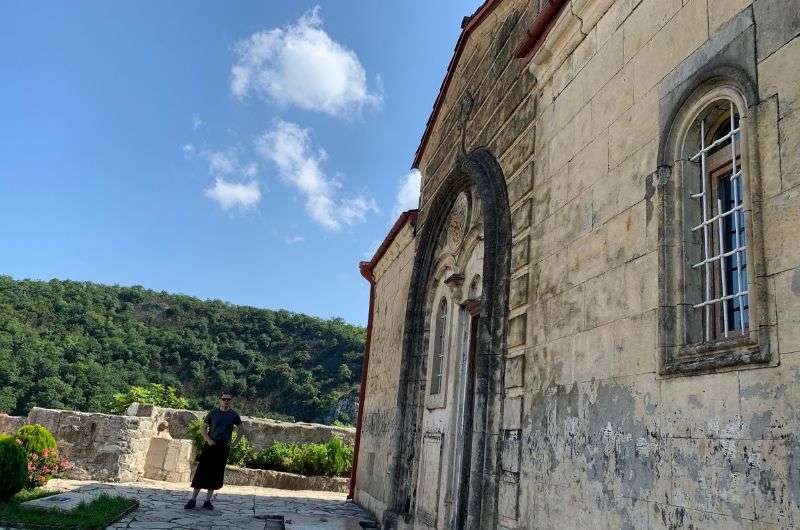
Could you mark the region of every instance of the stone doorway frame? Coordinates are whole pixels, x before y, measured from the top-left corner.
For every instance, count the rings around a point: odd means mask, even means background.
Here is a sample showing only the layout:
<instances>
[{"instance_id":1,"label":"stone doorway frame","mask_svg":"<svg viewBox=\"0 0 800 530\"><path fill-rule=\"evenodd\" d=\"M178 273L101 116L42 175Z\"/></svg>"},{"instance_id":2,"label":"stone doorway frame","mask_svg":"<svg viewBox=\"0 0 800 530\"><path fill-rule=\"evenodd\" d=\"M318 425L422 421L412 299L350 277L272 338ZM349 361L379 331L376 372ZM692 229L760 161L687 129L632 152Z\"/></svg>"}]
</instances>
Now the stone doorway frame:
<instances>
[{"instance_id":1,"label":"stone doorway frame","mask_svg":"<svg viewBox=\"0 0 800 530\"><path fill-rule=\"evenodd\" d=\"M417 462L421 440L420 424L425 397L427 344L424 339L426 298L432 276L437 241L446 224L456 198L460 192L474 186L481 200L484 244L482 286L483 300L479 322L473 410L468 412L473 434L470 452L466 521L466 528L493 528L497 520L499 445L503 403L504 354L506 342L512 237L510 210L504 174L495 157L487 149L479 148L467 154L458 156L455 167L444 179L429 206L419 213L421 226L410 287L404 332L399 399L400 417L400 435L397 442L389 498L392 504L384 515L384 528L394 528L413 520Z\"/></svg>"}]
</instances>

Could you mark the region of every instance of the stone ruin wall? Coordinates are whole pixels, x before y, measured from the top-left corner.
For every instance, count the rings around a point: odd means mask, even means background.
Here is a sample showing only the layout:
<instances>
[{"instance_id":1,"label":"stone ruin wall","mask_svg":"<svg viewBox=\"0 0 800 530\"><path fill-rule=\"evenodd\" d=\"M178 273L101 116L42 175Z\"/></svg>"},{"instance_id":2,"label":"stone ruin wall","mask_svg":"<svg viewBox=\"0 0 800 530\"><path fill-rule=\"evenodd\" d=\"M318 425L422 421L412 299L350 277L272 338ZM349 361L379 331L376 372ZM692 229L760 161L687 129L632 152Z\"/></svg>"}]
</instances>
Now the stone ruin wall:
<instances>
[{"instance_id":1,"label":"stone ruin wall","mask_svg":"<svg viewBox=\"0 0 800 530\"><path fill-rule=\"evenodd\" d=\"M134 481L144 477L162 480L181 482L189 479L194 453L191 441L187 440L187 425L195 419L204 417L205 412L170 409L133 404L126 415L113 415L38 408L33 408L27 417L0 416L0 434L12 434L24 424L35 423L46 427L57 439L61 452L76 466L68 475L73 478L109 481ZM355 430L315 424L280 422L242 417L248 436L257 450L277 441L297 443L324 442L336 434L352 444ZM157 427L164 419L169 422L172 439L156 438Z\"/></svg>"},{"instance_id":2,"label":"stone ruin wall","mask_svg":"<svg viewBox=\"0 0 800 530\"><path fill-rule=\"evenodd\" d=\"M420 226L440 181L454 166L461 142L460 104L467 90L475 101L466 125L466 150L485 145L497 157L507 180L513 235L510 308L500 411L504 417L489 458L498 463L488 482L499 481L499 503L488 516L501 528L663 528L776 529L800 524L800 244L800 20L800 0L571 0L531 71L512 55L536 14L538 1L507 0L473 34L456 69L455 76L419 165L424 177ZM658 150L667 118L663 112L685 93L691 77L713 61L739 66L757 82L753 139L759 152L764 262L763 284L768 310L763 322L774 359L771 367L747 367L666 379L658 374L657 328L659 324ZM383 355L398 355L398 347L384 350ZM373 441L379 452L386 442Z\"/></svg>"},{"instance_id":3,"label":"stone ruin wall","mask_svg":"<svg viewBox=\"0 0 800 530\"><path fill-rule=\"evenodd\" d=\"M354 495L356 502L380 517L388 503L389 486L400 421L398 399L403 333L407 297L414 257L414 247L413 227L409 222L398 234L382 258L376 265L373 272L376 281L373 322L370 351L370 361L368 370L363 411L361 447L357 469L357 487Z\"/></svg>"},{"instance_id":4,"label":"stone ruin wall","mask_svg":"<svg viewBox=\"0 0 800 530\"><path fill-rule=\"evenodd\" d=\"M331 437L338 436L350 444L354 444L355 428L339 427L313 423L299 422L287 422L242 416L243 425L250 441L256 450L264 449L276 441L288 443L322 443L328 441ZM127 415L136 416L140 415L157 417L157 423L163 420L167 421L169 425L169 432L173 438L189 438L188 427L194 421L205 417L207 411L196 411L156 407L148 405L133 404L126 412Z\"/></svg>"}]
</instances>

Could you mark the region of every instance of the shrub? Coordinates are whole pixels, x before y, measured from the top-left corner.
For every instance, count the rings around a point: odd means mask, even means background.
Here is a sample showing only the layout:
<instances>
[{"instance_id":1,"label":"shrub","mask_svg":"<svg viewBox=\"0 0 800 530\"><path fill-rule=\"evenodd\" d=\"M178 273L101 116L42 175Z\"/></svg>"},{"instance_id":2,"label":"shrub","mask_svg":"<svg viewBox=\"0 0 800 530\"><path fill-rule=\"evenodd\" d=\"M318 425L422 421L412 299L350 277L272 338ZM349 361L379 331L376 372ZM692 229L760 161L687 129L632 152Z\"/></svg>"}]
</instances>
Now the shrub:
<instances>
[{"instance_id":1,"label":"shrub","mask_svg":"<svg viewBox=\"0 0 800 530\"><path fill-rule=\"evenodd\" d=\"M325 443L309 444L297 444L277 442L245 459L246 466L251 468L281 471L313 476L349 476L352 466L353 448L347 444L340 438L336 437Z\"/></svg>"},{"instance_id":2,"label":"shrub","mask_svg":"<svg viewBox=\"0 0 800 530\"><path fill-rule=\"evenodd\" d=\"M56 440L45 427L35 424L22 426L16 433L16 443L25 451L27 463L27 475L25 488L43 487L53 475L70 468L71 464L66 459L59 456Z\"/></svg>"},{"instance_id":3,"label":"shrub","mask_svg":"<svg viewBox=\"0 0 800 530\"><path fill-rule=\"evenodd\" d=\"M27 460L25 450L17 443L15 438L11 436L5 435L0 437L0 501L4 501L10 498L20 491L25 485L27 478Z\"/></svg>"},{"instance_id":4,"label":"shrub","mask_svg":"<svg viewBox=\"0 0 800 530\"><path fill-rule=\"evenodd\" d=\"M329 466L332 472L332 476L349 476L351 472L354 453L354 449L352 445L346 444L340 437L334 437L325 444L327 449Z\"/></svg>"},{"instance_id":5,"label":"shrub","mask_svg":"<svg viewBox=\"0 0 800 530\"><path fill-rule=\"evenodd\" d=\"M238 466L244 465L245 461L253 452L253 448L248 438L243 435L238 435L234 443L231 445L227 463L231 465Z\"/></svg>"},{"instance_id":6,"label":"shrub","mask_svg":"<svg viewBox=\"0 0 800 530\"><path fill-rule=\"evenodd\" d=\"M134 402L162 407L180 409L187 409L189 405L188 399L179 396L176 389L170 386L165 386L158 384L151 384L145 387L139 386L131 386L127 392L114 394L111 403L106 407L106 411L115 414L122 414Z\"/></svg>"},{"instance_id":7,"label":"shrub","mask_svg":"<svg viewBox=\"0 0 800 530\"><path fill-rule=\"evenodd\" d=\"M41 452L46 449L57 449L57 443L52 434L43 426L36 424L31 424L21 427L16 434L16 438L21 441L22 446L28 454L35 452Z\"/></svg>"},{"instance_id":8,"label":"shrub","mask_svg":"<svg viewBox=\"0 0 800 530\"><path fill-rule=\"evenodd\" d=\"M201 431L204 423L202 418L198 418L190 423L187 428L188 435L193 442L196 451L197 459L205 447L206 443Z\"/></svg>"}]
</instances>

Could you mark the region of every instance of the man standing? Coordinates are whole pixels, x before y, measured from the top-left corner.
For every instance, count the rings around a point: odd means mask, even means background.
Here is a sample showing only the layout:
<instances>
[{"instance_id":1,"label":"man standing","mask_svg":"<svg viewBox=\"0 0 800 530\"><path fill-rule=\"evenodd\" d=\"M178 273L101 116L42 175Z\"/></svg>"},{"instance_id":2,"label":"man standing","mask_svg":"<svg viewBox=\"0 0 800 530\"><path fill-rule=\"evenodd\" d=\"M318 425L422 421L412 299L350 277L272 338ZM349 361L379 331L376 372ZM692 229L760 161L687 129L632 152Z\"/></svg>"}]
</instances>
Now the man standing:
<instances>
[{"instance_id":1,"label":"man standing","mask_svg":"<svg viewBox=\"0 0 800 530\"><path fill-rule=\"evenodd\" d=\"M219 405L213 409L206 415L202 429L202 435L207 443L200 456L197 468L191 485L194 489L192 497L185 505L186 510L195 508L197 497L201 489L208 489L207 497L203 505L203 509L214 510L211 500L214 491L219 489L223 486L224 474L233 435L233 427L243 425L239 414L231 408L232 396L230 392L222 392L219 396ZM240 435L237 430L237 439Z\"/></svg>"}]
</instances>

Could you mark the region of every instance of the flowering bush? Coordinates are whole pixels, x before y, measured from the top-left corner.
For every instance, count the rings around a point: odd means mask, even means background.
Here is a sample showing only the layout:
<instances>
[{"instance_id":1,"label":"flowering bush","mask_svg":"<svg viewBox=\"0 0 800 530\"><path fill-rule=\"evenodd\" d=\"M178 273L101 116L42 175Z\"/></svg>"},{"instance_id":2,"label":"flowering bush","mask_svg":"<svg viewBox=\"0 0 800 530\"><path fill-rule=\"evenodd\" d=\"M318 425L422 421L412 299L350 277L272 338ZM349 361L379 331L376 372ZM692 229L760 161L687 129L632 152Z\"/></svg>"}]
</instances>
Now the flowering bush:
<instances>
[{"instance_id":1,"label":"flowering bush","mask_svg":"<svg viewBox=\"0 0 800 530\"><path fill-rule=\"evenodd\" d=\"M39 452L30 452L27 456L27 481L25 487L30 488L41 487L47 484L50 479L54 475L72 468L72 464L66 457L60 456L57 449L50 449L46 448ZM22 445L22 441L17 438L17 443Z\"/></svg>"},{"instance_id":2,"label":"flowering bush","mask_svg":"<svg viewBox=\"0 0 800 530\"><path fill-rule=\"evenodd\" d=\"M16 436L16 443L25 450L27 461L27 473L26 488L32 488L44 486L53 475L72 468L72 464L67 459L60 456L55 439L47 429L40 425L32 424L21 427Z\"/></svg>"}]
</instances>

